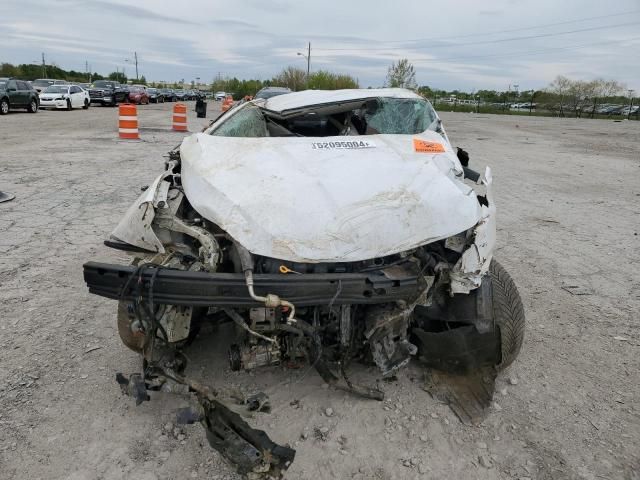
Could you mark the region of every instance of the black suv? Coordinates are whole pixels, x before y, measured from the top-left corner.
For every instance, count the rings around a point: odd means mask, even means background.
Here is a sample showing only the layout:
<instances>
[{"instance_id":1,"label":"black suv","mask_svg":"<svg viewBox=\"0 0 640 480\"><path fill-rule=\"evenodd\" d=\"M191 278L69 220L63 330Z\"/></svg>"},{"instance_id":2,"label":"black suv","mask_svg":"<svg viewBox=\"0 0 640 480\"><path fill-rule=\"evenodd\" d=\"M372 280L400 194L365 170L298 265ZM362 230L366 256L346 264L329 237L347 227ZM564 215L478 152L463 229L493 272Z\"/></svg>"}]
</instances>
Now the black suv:
<instances>
[{"instance_id":1,"label":"black suv","mask_svg":"<svg viewBox=\"0 0 640 480\"><path fill-rule=\"evenodd\" d=\"M104 105L115 106L120 102L126 102L128 98L128 88L127 88L116 81L104 80L99 80L94 82L92 86L89 90L90 99L91 103L98 103Z\"/></svg>"},{"instance_id":2,"label":"black suv","mask_svg":"<svg viewBox=\"0 0 640 480\"><path fill-rule=\"evenodd\" d=\"M31 113L37 113L39 106L39 98L38 94L28 82L11 78L0 78L0 115L4 115L8 113L10 109L21 108L25 108Z\"/></svg>"}]
</instances>

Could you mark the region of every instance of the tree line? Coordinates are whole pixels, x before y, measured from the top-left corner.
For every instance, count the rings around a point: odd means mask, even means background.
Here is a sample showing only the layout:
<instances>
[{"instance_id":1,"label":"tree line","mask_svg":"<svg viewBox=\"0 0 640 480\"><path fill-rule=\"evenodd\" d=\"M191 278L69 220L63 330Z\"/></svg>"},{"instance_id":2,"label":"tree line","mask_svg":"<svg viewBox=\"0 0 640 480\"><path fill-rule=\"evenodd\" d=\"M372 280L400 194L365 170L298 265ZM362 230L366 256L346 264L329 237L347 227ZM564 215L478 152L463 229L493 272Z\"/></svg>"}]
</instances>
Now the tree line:
<instances>
[{"instance_id":1,"label":"tree line","mask_svg":"<svg viewBox=\"0 0 640 480\"><path fill-rule=\"evenodd\" d=\"M270 79L264 80L255 79L221 78L214 78L211 84L211 91L223 91L233 93L236 99L241 98L247 95L252 96L256 94L261 88L272 86L286 87L294 91L298 91L308 89L319 89L330 90L350 88L359 88L358 80L349 75L335 73L325 70L320 70L310 73L309 78L307 78L306 70L289 66Z\"/></svg>"},{"instance_id":2,"label":"tree line","mask_svg":"<svg viewBox=\"0 0 640 480\"><path fill-rule=\"evenodd\" d=\"M416 80L416 70L407 58L396 61L388 68L384 86L391 87L409 88L435 103L445 98L455 98L459 100L470 100L487 104L508 106L513 103L536 103L538 107L563 115L581 116L587 106L592 112L602 103L614 103L623 104L627 102L626 87L623 83L614 80L598 79L589 81L573 80L563 76L558 76L544 89L519 91L511 88L502 91L485 89L468 92L455 89L451 90L435 89L426 85L418 86ZM314 71L307 77L306 70L289 65L270 79L240 79L236 77L214 78L209 86L210 91L223 91L232 93L236 99L249 95L253 96L262 88L270 86L286 87L294 91L309 89L318 89L329 90L351 88L359 88L359 81L351 75L321 70ZM55 65L19 64L0 63L0 77L13 77L25 80L32 80L38 78L57 78L75 82L86 82L105 79L114 80L125 83L129 80L123 72L116 71L104 76L96 72L83 72L72 70L65 70ZM184 88L190 86L185 83L164 83L150 82L151 87ZM135 83L147 84L145 77L141 76ZM192 80L190 88L197 88Z\"/></svg>"}]
</instances>

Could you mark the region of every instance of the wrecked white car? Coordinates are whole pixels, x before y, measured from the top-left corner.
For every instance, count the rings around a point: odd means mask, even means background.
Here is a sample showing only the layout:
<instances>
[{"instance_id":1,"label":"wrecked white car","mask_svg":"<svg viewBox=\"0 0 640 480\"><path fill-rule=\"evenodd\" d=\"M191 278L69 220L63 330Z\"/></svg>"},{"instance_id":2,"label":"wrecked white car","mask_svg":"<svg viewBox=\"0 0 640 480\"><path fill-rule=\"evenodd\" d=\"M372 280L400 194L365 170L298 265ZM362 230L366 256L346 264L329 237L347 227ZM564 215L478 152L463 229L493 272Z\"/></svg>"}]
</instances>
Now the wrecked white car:
<instances>
[{"instance_id":1,"label":"wrecked white car","mask_svg":"<svg viewBox=\"0 0 640 480\"><path fill-rule=\"evenodd\" d=\"M123 343L144 357L142 373L117 377L124 390L140 402L149 398L148 390L196 392L200 407L180 413L181 422L203 421L210 444L252 479L278 477L294 459L295 450L274 444L264 432L249 427L221 392L200 385L183 376L185 357L181 353L204 320L236 322L240 336L232 340L228 353L230 369L238 370L307 360L328 383L368 398L383 399L383 393L376 388L352 383L345 369L350 360L375 363L383 377L390 377L414 358L439 371L465 372L488 366L496 371L512 363L520 349L524 332L524 312L515 284L493 257L496 237L496 217L490 168L480 175L469 168L466 152L452 147L438 115L425 99L402 88L328 91L304 91L244 103L222 115L205 130L187 138L170 155L166 168L132 205L105 245L133 253L132 265L85 263L83 275L92 293L119 301L117 324ZM247 408L264 409L264 394L239 399Z\"/></svg>"}]
</instances>

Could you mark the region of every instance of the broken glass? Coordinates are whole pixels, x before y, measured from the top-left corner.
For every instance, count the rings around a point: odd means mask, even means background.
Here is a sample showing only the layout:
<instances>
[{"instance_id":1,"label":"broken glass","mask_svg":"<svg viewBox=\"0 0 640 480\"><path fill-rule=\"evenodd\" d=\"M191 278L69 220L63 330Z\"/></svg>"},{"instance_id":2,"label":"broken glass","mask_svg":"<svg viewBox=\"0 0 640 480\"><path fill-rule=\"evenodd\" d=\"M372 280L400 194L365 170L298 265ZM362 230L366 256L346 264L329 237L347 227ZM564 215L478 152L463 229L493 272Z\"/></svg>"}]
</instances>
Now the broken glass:
<instances>
[{"instance_id":1,"label":"broken glass","mask_svg":"<svg viewBox=\"0 0 640 480\"><path fill-rule=\"evenodd\" d=\"M210 134L214 136L237 137L267 137L267 129L264 117L260 109L252 104L241 109L227 120L223 122L220 126Z\"/></svg>"},{"instance_id":2,"label":"broken glass","mask_svg":"<svg viewBox=\"0 0 640 480\"><path fill-rule=\"evenodd\" d=\"M424 131L428 129L435 130L437 115L429 103L420 99L388 98L379 98L374 102L370 102L364 112L364 116L369 127L374 129L381 134L416 134Z\"/></svg>"}]
</instances>

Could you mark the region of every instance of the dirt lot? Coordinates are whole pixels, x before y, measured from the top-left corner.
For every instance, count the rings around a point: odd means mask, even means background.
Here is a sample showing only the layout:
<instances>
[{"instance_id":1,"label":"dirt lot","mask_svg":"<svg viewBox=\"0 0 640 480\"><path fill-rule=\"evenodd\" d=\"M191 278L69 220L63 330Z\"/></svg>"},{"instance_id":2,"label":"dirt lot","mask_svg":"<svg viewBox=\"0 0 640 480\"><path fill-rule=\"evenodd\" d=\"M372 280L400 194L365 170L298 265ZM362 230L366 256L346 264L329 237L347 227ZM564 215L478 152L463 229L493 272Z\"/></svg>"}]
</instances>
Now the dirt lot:
<instances>
[{"instance_id":1,"label":"dirt lot","mask_svg":"<svg viewBox=\"0 0 640 480\"><path fill-rule=\"evenodd\" d=\"M417 364L405 370L393 384L383 384L388 402L365 401L325 387L314 371L271 368L250 374L229 372L224 354L212 351L221 343L219 331L208 327L187 352L192 361L189 373L215 385L223 380L250 389L263 389L272 397L273 414L260 414L252 421L279 442L295 443L297 457L287 479L640 479L640 332L638 316L640 309L640 245L640 123L443 113L443 118L453 143L469 150L474 168L492 165L498 205L499 258L519 286L527 312L528 330L521 357L498 381L491 414L480 427L464 427L447 407L422 390L423 373ZM162 169L162 155L183 138L170 130L170 104L140 107L141 142L120 142L116 137L117 109L95 107L71 112L14 113L0 119L0 189L16 194L15 200L0 207L0 479L130 479L238 478L208 445L201 426L173 426L175 409L188 401L165 393L138 407L120 393L113 374L140 370L139 359L121 344L115 328L115 302L88 294L82 279L82 263L90 259L126 263L126 257L101 243L139 192ZM205 123L190 112L192 132ZM376 372L362 367L356 375L374 377Z\"/></svg>"}]
</instances>

